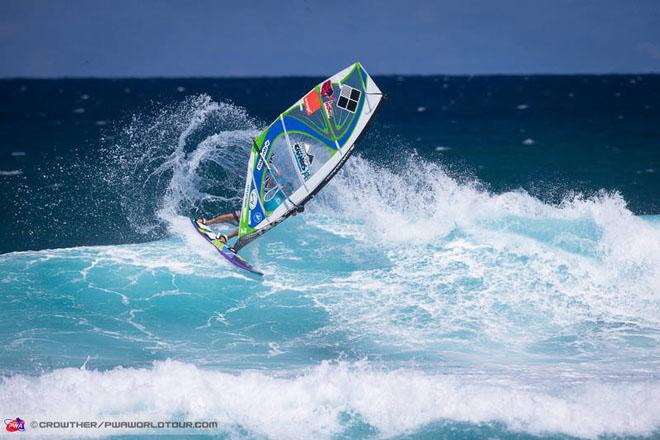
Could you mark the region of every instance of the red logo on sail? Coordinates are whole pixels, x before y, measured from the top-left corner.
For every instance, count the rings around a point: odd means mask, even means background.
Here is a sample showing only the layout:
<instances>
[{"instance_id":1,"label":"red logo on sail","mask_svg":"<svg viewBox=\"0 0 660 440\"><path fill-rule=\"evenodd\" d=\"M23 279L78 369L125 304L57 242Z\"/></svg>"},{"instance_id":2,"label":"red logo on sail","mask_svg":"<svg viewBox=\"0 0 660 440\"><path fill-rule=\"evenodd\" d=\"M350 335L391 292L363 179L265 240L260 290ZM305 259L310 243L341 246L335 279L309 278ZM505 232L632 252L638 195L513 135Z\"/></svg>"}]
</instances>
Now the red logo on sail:
<instances>
[{"instance_id":1,"label":"red logo on sail","mask_svg":"<svg viewBox=\"0 0 660 440\"><path fill-rule=\"evenodd\" d=\"M321 101L318 93L315 88L303 98L303 102L306 112L308 116L312 114L321 108Z\"/></svg>"},{"instance_id":2,"label":"red logo on sail","mask_svg":"<svg viewBox=\"0 0 660 440\"><path fill-rule=\"evenodd\" d=\"M330 80L328 80L322 85L321 90L321 92L323 96L331 97L333 93L333 88Z\"/></svg>"}]
</instances>

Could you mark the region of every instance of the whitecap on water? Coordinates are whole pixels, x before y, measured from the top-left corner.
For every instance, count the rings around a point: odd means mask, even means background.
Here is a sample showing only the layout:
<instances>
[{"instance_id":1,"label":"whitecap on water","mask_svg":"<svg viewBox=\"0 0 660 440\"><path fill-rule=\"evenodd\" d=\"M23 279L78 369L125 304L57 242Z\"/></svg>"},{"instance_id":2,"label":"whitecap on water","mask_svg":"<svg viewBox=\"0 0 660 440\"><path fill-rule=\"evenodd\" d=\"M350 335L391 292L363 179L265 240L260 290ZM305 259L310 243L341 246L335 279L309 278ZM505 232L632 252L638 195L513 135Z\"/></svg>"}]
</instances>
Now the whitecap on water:
<instances>
[{"instance_id":1,"label":"whitecap on water","mask_svg":"<svg viewBox=\"0 0 660 440\"><path fill-rule=\"evenodd\" d=\"M344 415L352 414L382 437L408 436L434 422L451 421L474 424L502 422L508 429L536 434L559 433L572 436L594 438L604 435L650 435L660 423L660 385L657 381L631 382L627 379L576 383L575 378L557 378L567 384L561 392L544 390L520 380L480 374L428 374L409 369L381 370L362 362L353 364L324 362L306 370L285 375L263 371L247 371L236 373L200 368L189 363L167 360L146 368L121 368L105 371L76 368L58 369L38 377L20 375L4 379L0 405L9 414L29 413L34 420L182 420L210 420L219 423L213 434L232 432L238 427L260 438L287 439L331 439L351 432L352 424ZM62 435L62 428L51 432L43 428L39 433ZM126 429L112 434L140 433L139 430Z\"/></svg>"},{"instance_id":2,"label":"whitecap on water","mask_svg":"<svg viewBox=\"0 0 660 440\"><path fill-rule=\"evenodd\" d=\"M17 176L23 174L22 170L0 170L0 176Z\"/></svg>"}]
</instances>

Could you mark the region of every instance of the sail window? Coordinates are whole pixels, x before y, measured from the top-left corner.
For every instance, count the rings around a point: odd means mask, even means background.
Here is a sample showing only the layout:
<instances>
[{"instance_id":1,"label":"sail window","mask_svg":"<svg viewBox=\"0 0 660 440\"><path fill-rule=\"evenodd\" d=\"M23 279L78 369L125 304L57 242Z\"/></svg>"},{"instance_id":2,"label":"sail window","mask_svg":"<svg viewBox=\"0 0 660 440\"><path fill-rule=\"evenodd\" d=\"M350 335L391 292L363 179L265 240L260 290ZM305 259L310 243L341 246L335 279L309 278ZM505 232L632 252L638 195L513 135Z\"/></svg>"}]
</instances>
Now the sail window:
<instances>
[{"instance_id":1,"label":"sail window","mask_svg":"<svg viewBox=\"0 0 660 440\"><path fill-rule=\"evenodd\" d=\"M353 113L355 113L358 105L361 94L359 90L353 88L347 85L342 85L339 99L337 103L338 107Z\"/></svg>"}]
</instances>

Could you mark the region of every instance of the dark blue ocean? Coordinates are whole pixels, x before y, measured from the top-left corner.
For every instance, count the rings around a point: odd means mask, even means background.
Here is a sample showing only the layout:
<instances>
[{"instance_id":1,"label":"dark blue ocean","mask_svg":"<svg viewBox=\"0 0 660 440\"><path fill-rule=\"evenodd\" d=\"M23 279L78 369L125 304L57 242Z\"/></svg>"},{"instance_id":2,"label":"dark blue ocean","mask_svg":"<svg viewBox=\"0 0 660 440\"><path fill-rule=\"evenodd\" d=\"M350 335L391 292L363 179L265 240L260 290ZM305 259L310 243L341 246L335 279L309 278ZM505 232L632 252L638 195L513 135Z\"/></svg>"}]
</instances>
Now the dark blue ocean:
<instances>
[{"instance_id":1,"label":"dark blue ocean","mask_svg":"<svg viewBox=\"0 0 660 440\"><path fill-rule=\"evenodd\" d=\"M387 97L347 165L300 214L251 243L241 253L266 275L257 279L228 266L189 225L188 214L196 209L207 217L240 206L250 142L277 115L319 82L321 78L0 80L0 415L27 420L25 436L106 437L149 434L148 430L39 430L31 421L216 421L217 429L170 432L245 439L639 438L660 437L660 75L582 76L374 77Z\"/></svg>"}]
</instances>

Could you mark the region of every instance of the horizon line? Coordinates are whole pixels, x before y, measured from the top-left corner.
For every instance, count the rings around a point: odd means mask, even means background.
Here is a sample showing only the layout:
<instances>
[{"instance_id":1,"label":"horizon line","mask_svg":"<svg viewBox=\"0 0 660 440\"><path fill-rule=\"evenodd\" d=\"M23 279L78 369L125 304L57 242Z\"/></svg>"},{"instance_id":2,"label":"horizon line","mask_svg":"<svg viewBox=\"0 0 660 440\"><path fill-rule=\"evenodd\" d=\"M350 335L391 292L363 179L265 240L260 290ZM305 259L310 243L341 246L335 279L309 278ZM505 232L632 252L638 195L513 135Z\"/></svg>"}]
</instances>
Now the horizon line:
<instances>
[{"instance_id":1,"label":"horizon line","mask_svg":"<svg viewBox=\"0 0 660 440\"><path fill-rule=\"evenodd\" d=\"M284 79L317 78L324 77L325 74L317 75L251 75L241 76L237 75L215 76L200 75L196 76L83 76L14 76L0 77L0 81L31 80L189 80L212 79L234 80L245 79ZM372 77L388 77L392 78L407 77L427 78L442 77L508 77L569 76L647 76L660 75L660 71L644 71L640 72L582 72L550 73L456 73L449 74L443 73L425 73L403 74L390 73L386 74L371 74Z\"/></svg>"}]
</instances>

